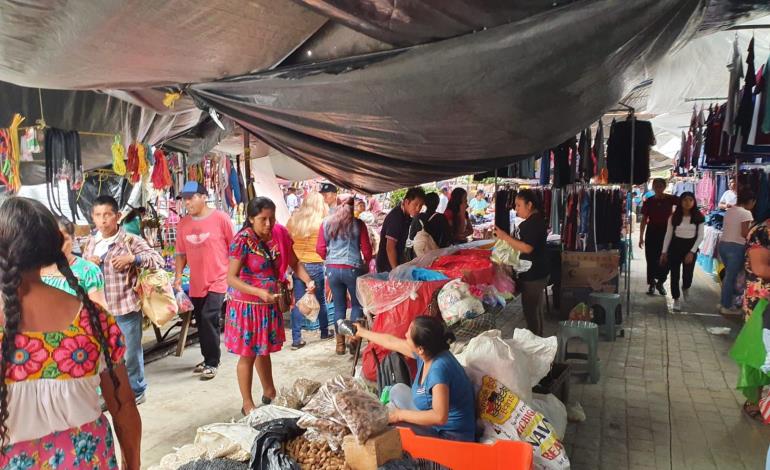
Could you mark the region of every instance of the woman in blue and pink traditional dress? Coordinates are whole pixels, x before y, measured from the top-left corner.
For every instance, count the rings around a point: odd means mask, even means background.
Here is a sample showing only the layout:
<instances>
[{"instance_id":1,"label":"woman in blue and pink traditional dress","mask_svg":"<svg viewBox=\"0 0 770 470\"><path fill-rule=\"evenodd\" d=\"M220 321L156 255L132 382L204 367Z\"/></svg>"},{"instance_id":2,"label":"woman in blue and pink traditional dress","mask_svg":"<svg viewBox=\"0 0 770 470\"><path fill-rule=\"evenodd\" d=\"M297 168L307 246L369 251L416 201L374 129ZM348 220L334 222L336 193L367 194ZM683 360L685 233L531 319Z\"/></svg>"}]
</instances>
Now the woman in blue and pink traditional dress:
<instances>
[{"instance_id":1,"label":"woman in blue and pink traditional dress","mask_svg":"<svg viewBox=\"0 0 770 470\"><path fill-rule=\"evenodd\" d=\"M259 197L250 201L247 207L247 220L242 230L235 236L230 252L230 263L228 273L229 292L225 325L225 344L229 352L240 355L237 367L238 382L243 401L242 413L247 414L256 407L252 395L253 371L255 367L262 387L262 404L268 404L277 396L272 374L271 353L279 351L285 340L283 316L277 305L280 289L279 283L286 283L288 267L306 284L308 293L313 294L316 286L294 252L291 238L286 228L275 221L275 205L269 198Z\"/></svg>"},{"instance_id":2,"label":"woman in blue and pink traditional dress","mask_svg":"<svg viewBox=\"0 0 770 470\"><path fill-rule=\"evenodd\" d=\"M0 373L4 380L0 384L0 468L13 470L30 469L118 469L113 434L109 420L103 415L99 402L99 387L113 421L123 460L122 469L136 470L140 468L141 422L122 357L125 351L123 336L113 317L92 301L79 283L62 251L63 237L54 216L39 202L15 196L0 205L0 292L2 296ZM41 268L55 264L75 296L45 284L40 277Z\"/></svg>"}]
</instances>

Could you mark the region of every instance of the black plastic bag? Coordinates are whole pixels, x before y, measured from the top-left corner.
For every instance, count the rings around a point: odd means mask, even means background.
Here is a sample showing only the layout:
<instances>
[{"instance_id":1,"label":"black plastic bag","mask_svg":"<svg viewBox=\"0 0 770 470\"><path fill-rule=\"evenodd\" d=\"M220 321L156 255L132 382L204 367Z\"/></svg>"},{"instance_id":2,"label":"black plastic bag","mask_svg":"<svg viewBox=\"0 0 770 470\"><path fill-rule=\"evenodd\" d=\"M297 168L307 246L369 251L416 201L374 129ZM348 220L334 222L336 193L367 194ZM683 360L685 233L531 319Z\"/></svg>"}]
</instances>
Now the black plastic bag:
<instances>
[{"instance_id":1,"label":"black plastic bag","mask_svg":"<svg viewBox=\"0 0 770 470\"><path fill-rule=\"evenodd\" d=\"M303 434L305 430L298 427L296 418L282 418L263 423L255 427L258 432L251 450L251 460L249 464L249 469L254 470L301 470L299 464L282 450L282 444Z\"/></svg>"},{"instance_id":2,"label":"black plastic bag","mask_svg":"<svg viewBox=\"0 0 770 470\"><path fill-rule=\"evenodd\" d=\"M211 460L199 460L185 464L177 470L249 470L249 467L247 463L224 459L213 459Z\"/></svg>"},{"instance_id":3,"label":"black plastic bag","mask_svg":"<svg viewBox=\"0 0 770 470\"><path fill-rule=\"evenodd\" d=\"M450 469L432 461L425 459L413 459L407 454L405 454L404 458L399 460L392 460L379 467L378 470L450 470Z\"/></svg>"}]
</instances>

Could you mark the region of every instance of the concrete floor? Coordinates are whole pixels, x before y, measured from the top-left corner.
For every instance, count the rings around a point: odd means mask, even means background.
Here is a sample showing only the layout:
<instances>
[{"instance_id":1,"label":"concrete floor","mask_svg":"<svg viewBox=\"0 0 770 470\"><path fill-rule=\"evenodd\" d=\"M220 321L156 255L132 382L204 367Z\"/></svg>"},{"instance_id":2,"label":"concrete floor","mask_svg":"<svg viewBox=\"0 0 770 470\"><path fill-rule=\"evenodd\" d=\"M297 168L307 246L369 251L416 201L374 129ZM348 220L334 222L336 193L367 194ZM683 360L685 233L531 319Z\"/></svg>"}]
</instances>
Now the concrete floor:
<instances>
[{"instance_id":1,"label":"concrete floor","mask_svg":"<svg viewBox=\"0 0 770 470\"><path fill-rule=\"evenodd\" d=\"M691 300L682 313L670 313L670 297L645 295L643 254L637 248L632 273L632 314L625 322L625 338L600 343L601 379L597 385L585 384L574 376L570 398L582 404L587 416L586 422L569 424L564 441L574 469L762 469L770 440L770 427L753 422L741 414L742 397L734 390L737 368L726 354L740 328L712 313L719 297L717 284L697 268ZM192 442L197 428L201 425L238 418L241 404L235 373L236 357L225 352L218 377L210 382L200 382L190 372L201 359L196 345L187 348L182 358L170 356L148 365L146 371L150 386L147 402L140 407L144 427L142 449L144 467L152 465L179 446ZM351 356L334 356L334 342L320 342L316 333L307 333L308 346L298 351L285 350L273 356L275 378L279 387L289 385L299 376L321 381L339 373L350 374L352 363ZM497 325L507 334L523 324L520 307L517 302L504 311ZM706 331L706 326L731 326L730 336L713 336ZM556 332L556 322L547 323L547 332ZM258 381L254 386L254 397L260 397Z\"/></svg>"}]
</instances>

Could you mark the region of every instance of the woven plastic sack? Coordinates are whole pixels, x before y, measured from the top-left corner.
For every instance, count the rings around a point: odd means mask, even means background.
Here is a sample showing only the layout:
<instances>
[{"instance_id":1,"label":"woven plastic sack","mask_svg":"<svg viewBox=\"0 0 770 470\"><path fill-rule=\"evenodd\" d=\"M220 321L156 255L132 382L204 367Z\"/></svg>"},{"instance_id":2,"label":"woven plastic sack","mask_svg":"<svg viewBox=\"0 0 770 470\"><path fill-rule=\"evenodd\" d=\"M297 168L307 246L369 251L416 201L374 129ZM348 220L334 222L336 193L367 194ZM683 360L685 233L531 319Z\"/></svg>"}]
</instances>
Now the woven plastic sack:
<instances>
[{"instance_id":1,"label":"woven plastic sack","mask_svg":"<svg viewBox=\"0 0 770 470\"><path fill-rule=\"evenodd\" d=\"M450 326L464 319L468 319L473 318L484 313L484 307L480 300L473 295L468 284L459 279L454 279L446 284L441 290L438 296L438 304L443 320Z\"/></svg>"},{"instance_id":2,"label":"woven plastic sack","mask_svg":"<svg viewBox=\"0 0 770 470\"><path fill-rule=\"evenodd\" d=\"M539 470L569 470L570 464L566 451L559 439L553 426L542 414L532 409L516 394L492 377L484 375L481 389L478 395L477 404L478 416L484 427L484 438L493 440L502 439L523 441L530 443L533 447L535 468Z\"/></svg>"},{"instance_id":3,"label":"woven plastic sack","mask_svg":"<svg viewBox=\"0 0 770 470\"><path fill-rule=\"evenodd\" d=\"M312 322L316 321L320 311L320 304L317 299L314 293L310 293L306 293L297 301L296 305L300 313L308 320Z\"/></svg>"}]
</instances>

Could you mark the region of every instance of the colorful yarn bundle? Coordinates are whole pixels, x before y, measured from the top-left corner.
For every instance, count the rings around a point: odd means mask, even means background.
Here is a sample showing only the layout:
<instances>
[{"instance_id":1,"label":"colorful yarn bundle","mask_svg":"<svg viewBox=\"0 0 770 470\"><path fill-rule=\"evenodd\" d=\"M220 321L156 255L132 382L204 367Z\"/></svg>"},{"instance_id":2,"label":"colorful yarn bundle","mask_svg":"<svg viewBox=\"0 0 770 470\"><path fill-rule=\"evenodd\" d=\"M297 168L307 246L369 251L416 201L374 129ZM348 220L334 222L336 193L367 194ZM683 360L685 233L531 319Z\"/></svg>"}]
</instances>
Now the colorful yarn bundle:
<instances>
[{"instance_id":1,"label":"colorful yarn bundle","mask_svg":"<svg viewBox=\"0 0 770 470\"><path fill-rule=\"evenodd\" d=\"M170 188L173 183L167 160L165 154L161 149L157 149L154 153L154 165L151 179L153 186L156 190L164 190Z\"/></svg>"}]
</instances>

